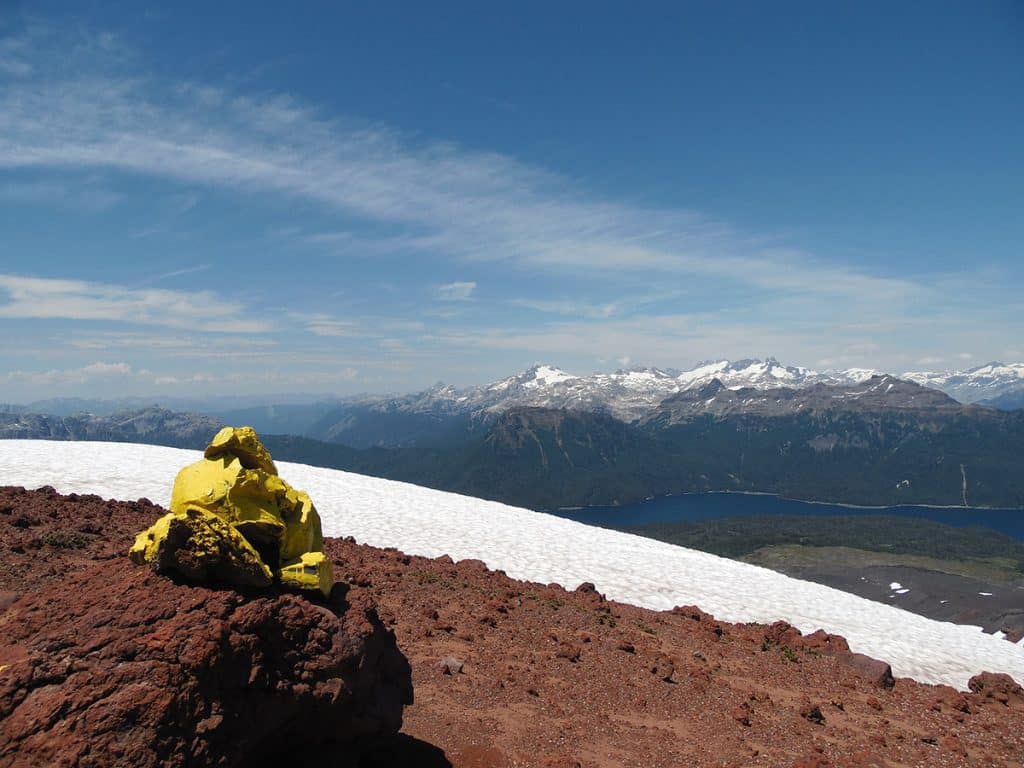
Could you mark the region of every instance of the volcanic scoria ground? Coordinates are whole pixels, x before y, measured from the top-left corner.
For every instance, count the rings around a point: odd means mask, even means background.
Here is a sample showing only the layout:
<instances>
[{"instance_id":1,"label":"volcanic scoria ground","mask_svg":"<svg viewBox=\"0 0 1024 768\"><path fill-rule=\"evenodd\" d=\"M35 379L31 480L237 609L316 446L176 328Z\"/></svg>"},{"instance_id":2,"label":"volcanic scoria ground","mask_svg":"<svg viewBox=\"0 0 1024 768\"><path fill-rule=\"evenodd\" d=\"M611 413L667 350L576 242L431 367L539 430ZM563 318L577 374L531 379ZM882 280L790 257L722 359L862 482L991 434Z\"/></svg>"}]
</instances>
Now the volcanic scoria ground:
<instances>
[{"instance_id":1,"label":"volcanic scoria ground","mask_svg":"<svg viewBox=\"0 0 1024 768\"><path fill-rule=\"evenodd\" d=\"M1024 693L1008 676L983 675L973 679L971 693L887 677L887 665L849 652L842 638L818 633L804 637L787 625L729 624L689 606L657 613L606 600L589 585L544 585L513 580L479 562L424 558L332 538L326 545L339 582L349 584L349 602L374 604L411 663L416 703L405 708L403 738L418 747L403 757L399 749L380 763L469 768L603 766L872 766L1024 766ZM92 496L61 496L50 490L0 489L0 613L17 599L101 562L122 559L135 533L164 512L150 502L111 502Z\"/></svg>"}]
</instances>

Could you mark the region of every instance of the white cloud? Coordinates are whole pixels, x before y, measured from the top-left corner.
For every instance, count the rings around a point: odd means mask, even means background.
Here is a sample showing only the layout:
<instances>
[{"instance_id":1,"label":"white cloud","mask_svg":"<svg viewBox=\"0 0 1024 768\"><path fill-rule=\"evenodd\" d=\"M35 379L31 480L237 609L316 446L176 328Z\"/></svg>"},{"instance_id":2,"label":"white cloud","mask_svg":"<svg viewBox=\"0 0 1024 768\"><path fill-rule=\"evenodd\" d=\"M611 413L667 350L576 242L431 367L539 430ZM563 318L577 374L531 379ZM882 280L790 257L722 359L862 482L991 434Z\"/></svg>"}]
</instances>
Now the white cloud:
<instances>
[{"instance_id":1,"label":"white cloud","mask_svg":"<svg viewBox=\"0 0 1024 768\"><path fill-rule=\"evenodd\" d=\"M443 301L463 301L470 300L477 286L476 282L470 281L459 281L441 285L438 287L438 298Z\"/></svg>"},{"instance_id":2,"label":"white cloud","mask_svg":"<svg viewBox=\"0 0 1024 768\"><path fill-rule=\"evenodd\" d=\"M752 235L713 218L683 209L661 209L602 198L570 180L507 156L433 142L363 122L328 118L291 98L250 96L207 84L162 82L109 50L116 41L98 38L91 44L62 47L46 40L34 40L31 70L0 84L0 168L34 173L29 188L8 190L12 196L60 194L37 185L92 174L101 181L136 174L182 185L181 196L166 201L169 215L188 214L209 188L317 214L316 226L273 227L274 246L350 256L393 254L458 262L456 274L474 274L483 261L537 280L538 295L494 299L495 328L480 327L476 297L476 282L456 281L424 293L447 303L394 309L396 316L380 318L402 299L361 312L341 303L323 304L336 312L273 321L305 330L325 353L288 343L276 349L206 344L205 337L161 342L160 355L269 358L329 369L342 349L364 369L385 365L429 375L453 369L510 364L502 355L513 350L525 358L613 360L620 357L676 367L707 357L777 354L789 363L828 358L837 364L886 365L950 344L988 358L1015 342L1021 317L996 289L1015 281L952 275L895 276L897 268L872 272L780 246L774 238ZM0 317L114 320L191 331L264 332L272 324L219 293L148 290L104 284L11 277L0 275ZM83 346L108 343L95 333L72 342ZM385 338L393 354L382 357L376 344ZM428 323L402 319L402 311Z\"/></svg>"},{"instance_id":3,"label":"white cloud","mask_svg":"<svg viewBox=\"0 0 1024 768\"><path fill-rule=\"evenodd\" d=\"M129 323L228 333L256 333L271 329L267 321L246 317L241 304L227 300L209 291L188 292L157 289L133 289L110 284L73 280L27 277L0 273L0 290L8 294L6 303L0 303L0 318L93 320L114 320Z\"/></svg>"},{"instance_id":4,"label":"white cloud","mask_svg":"<svg viewBox=\"0 0 1024 768\"><path fill-rule=\"evenodd\" d=\"M302 199L351 220L387 225L387 235L377 238L344 230L309 236L322 243L356 253L370 247L424 251L466 261L495 261L564 272L585 270L588 275L651 274L685 275L774 291L817 293L883 301L905 300L921 293L913 281L873 275L759 241L713 219L690 211L657 209L599 199L565 178L506 156L463 149L451 144L424 142L385 128L353 121L324 119L315 111L287 97L252 98L200 84L166 84L137 73L117 75L90 59L80 62L84 75L67 76L68 67L52 68L29 80L14 80L0 95L0 168L97 169L148 174L189 184L228 188L250 194L277 194Z\"/></svg>"},{"instance_id":5,"label":"white cloud","mask_svg":"<svg viewBox=\"0 0 1024 768\"><path fill-rule=\"evenodd\" d=\"M9 181L0 185L0 200L41 205L51 209L55 207L91 213L98 213L109 210L121 202L122 197L103 182L95 179L75 180L38 180Z\"/></svg>"},{"instance_id":6,"label":"white cloud","mask_svg":"<svg viewBox=\"0 0 1024 768\"><path fill-rule=\"evenodd\" d=\"M206 264L196 266L168 271L154 276L147 282L158 282L164 280L197 273L209 270L211 265Z\"/></svg>"},{"instance_id":7,"label":"white cloud","mask_svg":"<svg viewBox=\"0 0 1024 768\"><path fill-rule=\"evenodd\" d=\"M0 375L0 380L6 383L39 386L49 386L69 384L84 384L100 379L132 377L149 373L144 371L135 372L130 364L122 362L113 363L95 362L78 368L66 369L56 369L45 371L32 371L16 370Z\"/></svg>"},{"instance_id":8,"label":"white cloud","mask_svg":"<svg viewBox=\"0 0 1024 768\"><path fill-rule=\"evenodd\" d=\"M308 320L305 327L309 332L319 336L332 337L354 337L363 335L357 324L353 322L334 319L327 316L319 316Z\"/></svg>"}]
</instances>

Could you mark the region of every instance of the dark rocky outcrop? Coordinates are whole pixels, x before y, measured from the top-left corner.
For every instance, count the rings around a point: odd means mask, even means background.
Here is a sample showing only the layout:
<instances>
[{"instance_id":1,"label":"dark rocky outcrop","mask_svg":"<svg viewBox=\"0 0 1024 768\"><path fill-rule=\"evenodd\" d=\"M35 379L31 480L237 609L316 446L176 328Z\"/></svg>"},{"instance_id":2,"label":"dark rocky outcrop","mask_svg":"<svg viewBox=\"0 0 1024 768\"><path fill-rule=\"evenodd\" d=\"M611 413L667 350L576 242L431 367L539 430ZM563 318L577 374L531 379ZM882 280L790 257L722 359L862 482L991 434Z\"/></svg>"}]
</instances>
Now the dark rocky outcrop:
<instances>
[{"instance_id":1,"label":"dark rocky outcrop","mask_svg":"<svg viewBox=\"0 0 1024 768\"><path fill-rule=\"evenodd\" d=\"M91 567L39 588L0 613L0 766L246 766L287 762L294 766L329 754L331 767L353 763L360 752L401 728L403 707L412 700L410 666L366 597L346 602L339 588L326 604L316 604L301 596L264 591L250 593L177 584L123 558Z\"/></svg>"}]
</instances>

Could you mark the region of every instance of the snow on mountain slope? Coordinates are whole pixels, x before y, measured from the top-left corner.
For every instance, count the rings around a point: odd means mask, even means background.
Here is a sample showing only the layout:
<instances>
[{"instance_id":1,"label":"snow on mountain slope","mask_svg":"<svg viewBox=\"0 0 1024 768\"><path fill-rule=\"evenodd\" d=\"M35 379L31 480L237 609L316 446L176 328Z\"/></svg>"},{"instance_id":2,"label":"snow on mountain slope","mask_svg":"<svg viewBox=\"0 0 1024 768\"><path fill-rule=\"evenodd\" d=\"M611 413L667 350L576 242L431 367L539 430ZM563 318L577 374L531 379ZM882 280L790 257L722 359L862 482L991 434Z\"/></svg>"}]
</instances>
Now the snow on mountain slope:
<instances>
[{"instance_id":1,"label":"snow on mountain slope","mask_svg":"<svg viewBox=\"0 0 1024 768\"><path fill-rule=\"evenodd\" d=\"M1008 364L993 362L963 371L925 372L908 372L903 374L902 378L936 389L940 389L961 402L968 403L991 400L1012 392L1024 392L1024 363Z\"/></svg>"},{"instance_id":2,"label":"snow on mountain slope","mask_svg":"<svg viewBox=\"0 0 1024 768\"><path fill-rule=\"evenodd\" d=\"M935 621L816 584L796 580L762 568L628 534L588 526L549 515L449 493L339 471L278 462L283 478L310 493L323 519L326 535L351 536L370 545L393 546L411 554L479 559L514 578L573 587L588 580L613 599L657 610L693 603L723 620L769 622L783 618L806 632L820 628L846 636L852 649L888 661L896 674L931 683L945 683L964 689L969 677L984 670L1005 672L1024 682L1024 649L974 628ZM93 493L128 501L143 496L166 505L177 470L199 458L199 452L144 445L10 440L0 442L0 484L34 488L49 484L61 492Z\"/></svg>"},{"instance_id":3,"label":"snow on mountain slope","mask_svg":"<svg viewBox=\"0 0 1024 768\"><path fill-rule=\"evenodd\" d=\"M836 385L853 385L887 373L876 369L864 368L818 371L798 366L784 365L773 357L757 359L707 361L683 372L652 368L638 368L578 376L549 365L536 365L520 373L487 385L462 389L444 386L389 401L389 407L414 412L493 414L518 406L604 411L624 421L633 421L650 413L666 398L686 391L699 389L717 379L728 389L752 388L766 390L784 387L803 389L819 384ZM1024 393L1024 364L991 363L968 371L930 372L907 372L897 377L942 391L963 403L986 401L1009 394Z\"/></svg>"},{"instance_id":4,"label":"snow on mountain slope","mask_svg":"<svg viewBox=\"0 0 1024 768\"><path fill-rule=\"evenodd\" d=\"M717 378L729 389L748 387L767 389L782 387L804 387L819 383L836 384L855 384L870 378L876 371L861 369L820 373L809 369L783 365L773 358L763 360L720 361L703 363L690 370L681 372L650 368L638 368L578 376L549 365L536 365L523 372L487 385L458 390L449 386L438 386L424 392L388 401L388 407L411 412L430 412L497 413L519 406L605 411L626 422L638 419L655 408L666 398L686 390L699 388Z\"/></svg>"},{"instance_id":5,"label":"snow on mountain slope","mask_svg":"<svg viewBox=\"0 0 1024 768\"><path fill-rule=\"evenodd\" d=\"M525 387L536 388L560 384L574 377L563 370L544 365L533 368L533 378L524 383Z\"/></svg>"},{"instance_id":6,"label":"snow on mountain slope","mask_svg":"<svg viewBox=\"0 0 1024 768\"><path fill-rule=\"evenodd\" d=\"M637 368L579 376L550 365L536 365L520 373L487 385L462 389L444 386L389 401L389 406L413 412L497 413L518 406L605 411L626 422L640 418L655 408L667 397L703 387L717 378L728 389L752 388L766 390L784 387L803 389L817 384L853 385L887 373L876 369L860 368L818 371L798 366L784 365L773 357L757 359L707 361L683 372L654 368ZM1012 392L1024 392L1024 364L991 363L970 370L940 373L914 372L899 374L899 378L940 390L964 403L987 400Z\"/></svg>"}]
</instances>

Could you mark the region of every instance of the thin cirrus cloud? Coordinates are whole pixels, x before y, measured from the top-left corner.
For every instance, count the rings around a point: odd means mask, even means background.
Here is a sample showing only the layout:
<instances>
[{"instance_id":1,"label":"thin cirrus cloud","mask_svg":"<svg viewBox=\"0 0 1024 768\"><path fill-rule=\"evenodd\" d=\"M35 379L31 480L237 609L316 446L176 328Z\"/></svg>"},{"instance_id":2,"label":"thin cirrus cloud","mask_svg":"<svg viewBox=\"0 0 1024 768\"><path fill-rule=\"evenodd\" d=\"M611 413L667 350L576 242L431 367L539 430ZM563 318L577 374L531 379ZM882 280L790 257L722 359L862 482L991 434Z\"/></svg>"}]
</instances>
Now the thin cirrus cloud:
<instances>
[{"instance_id":1,"label":"thin cirrus cloud","mask_svg":"<svg viewBox=\"0 0 1024 768\"><path fill-rule=\"evenodd\" d=\"M148 376L149 371L135 371L130 364L123 362L114 363L96 362L81 367L64 369L53 369L45 371L30 371L18 370L10 371L0 376L0 382L37 386L48 386L70 384L84 384L97 380L130 377Z\"/></svg>"},{"instance_id":2,"label":"thin cirrus cloud","mask_svg":"<svg viewBox=\"0 0 1024 768\"><path fill-rule=\"evenodd\" d=\"M245 317L241 304L224 299L211 292L189 292L159 289L133 289L111 284L74 280L27 277L0 273L0 293L7 293L6 302L0 297L0 318L23 319L60 319L90 321L109 321L226 333L258 333L270 330L272 326L267 321Z\"/></svg>"},{"instance_id":3,"label":"thin cirrus cloud","mask_svg":"<svg viewBox=\"0 0 1024 768\"><path fill-rule=\"evenodd\" d=\"M272 208L275 202L294 219L271 222L269 250L336 255L392 255L434 267L434 274L472 276L488 288L485 302L475 281L434 282L385 302L379 289L353 283L355 292L372 298L374 318L314 295L309 306L328 307L338 315L247 314L242 303L222 294L156 290L152 283L206 268L186 266L129 286L0 275L0 317L112 320L188 332L279 333L280 349L211 346L206 340L152 346L169 356L223 357L264 362L286 357L312 379L343 351L364 371L384 364L411 369L432 380L472 358L475 378L506 373L509 359L592 362L625 357L661 365L678 365L704 357L775 354L797 363L825 359L872 365L903 364L892 355L969 348L991 338L1002 350L1015 324L1002 297L1009 281L990 277L918 274L906 277L894 258L884 274L807 254L692 211L618 202L595 194L569 179L501 154L476 151L349 119L331 118L293 98L254 95L204 84L173 82L147 75L144 64L111 50L116 40L62 50L44 35L6 55L16 64L0 72L0 169L23 181L0 190L12 200L67 195L64 185L95 179L116 190L122 178L142 176L182 187L149 232L158 232L182 215L203 216L207 192L219 191ZM98 345L110 340L91 335L75 343ZM303 328L305 340L288 333ZM386 385L405 387L405 378Z\"/></svg>"},{"instance_id":4,"label":"thin cirrus cloud","mask_svg":"<svg viewBox=\"0 0 1024 768\"><path fill-rule=\"evenodd\" d=\"M350 241L395 250L418 250L461 261L496 261L561 272L585 269L592 276L680 274L778 292L815 292L855 298L871 295L881 301L920 298L923 289L913 281L873 275L775 247L743 235L722 223L689 211L646 208L594 198L565 178L500 154L466 150L451 144L420 142L383 127L324 117L291 98L243 96L203 84L169 83L122 71L116 66L100 66L87 57L76 70L94 74L69 74L73 68L40 66L11 79L0 93L0 169L96 169L146 174L187 184L226 188L248 194L280 194L304 200L350 219L389 227L386 237L346 233L342 245Z\"/></svg>"},{"instance_id":5,"label":"thin cirrus cloud","mask_svg":"<svg viewBox=\"0 0 1024 768\"><path fill-rule=\"evenodd\" d=\"M440 285L438 289L438 298L443 301L467 301L471 299L477 286L476 282L470 281L457 281L451 283Z\"/></svg>"}]
</instances>

